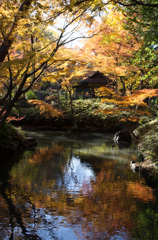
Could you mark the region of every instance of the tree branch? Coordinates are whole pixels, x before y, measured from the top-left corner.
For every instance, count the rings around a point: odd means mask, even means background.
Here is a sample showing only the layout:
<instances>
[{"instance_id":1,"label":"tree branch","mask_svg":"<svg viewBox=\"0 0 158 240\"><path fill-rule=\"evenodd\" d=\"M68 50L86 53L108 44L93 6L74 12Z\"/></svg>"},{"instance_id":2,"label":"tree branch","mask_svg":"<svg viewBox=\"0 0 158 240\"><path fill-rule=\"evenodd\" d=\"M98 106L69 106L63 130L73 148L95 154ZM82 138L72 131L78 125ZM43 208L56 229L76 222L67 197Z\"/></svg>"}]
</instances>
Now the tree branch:
<instances>
[{"instance_id":1,"label":"tree branch","mask_svg":"<svg viewBox=\"0 0 158 240\"><path fill-rule=\"evenodd\" d=\"M30 6L33 0L24 0L21 5L17 13L14 18L14 20L11 27L9 32L2 43L0 47L0 62L3 62L5 58L8 53L8 51L11 46L13 42L13 38L12 35L17 26L18 23L20 19L24 18L24 17Z\"/></svg>"},{"instance_id":2,"label":"tree branch","mask_svg":"<svg viewBox=\"0 0 158 240\"><path fill-rule=\"evenodd\" d=\"M129 1L132 3L127 3L129 2L125 3L120 1L117 1L115 2L123 6L128 6L126 7L131 6L140 5L146 7L154 7L154 8L158 7L158 3L152 3L140 1L134 0Z\"/></svg>"}]
</instances>

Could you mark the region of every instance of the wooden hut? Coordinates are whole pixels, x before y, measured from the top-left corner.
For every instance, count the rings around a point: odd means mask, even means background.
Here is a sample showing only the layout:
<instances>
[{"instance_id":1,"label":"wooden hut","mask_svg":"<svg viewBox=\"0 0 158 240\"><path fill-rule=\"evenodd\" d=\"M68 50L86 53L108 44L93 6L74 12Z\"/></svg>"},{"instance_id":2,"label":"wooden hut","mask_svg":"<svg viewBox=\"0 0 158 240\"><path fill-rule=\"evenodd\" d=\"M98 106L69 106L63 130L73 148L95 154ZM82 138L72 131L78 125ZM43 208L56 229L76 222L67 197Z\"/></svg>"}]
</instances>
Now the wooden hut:
<instances>
[{"instance_id":1,"label":"wooden hut","mask_svg":"<svg viewBox=\"0 0 158 240\"><path fill-rule=\"evenodd\" d=\"M98 71L95 72L89 77L79 82L79 83L75 88L81 89L86 88L90 88L92 93L92 97L95 97L95 88L99 88L104 86L105 87L111 88L113 89L116 84L115 81L111 80L110 78L106 76L102 73Z\"/></svg>"}]
</instances>

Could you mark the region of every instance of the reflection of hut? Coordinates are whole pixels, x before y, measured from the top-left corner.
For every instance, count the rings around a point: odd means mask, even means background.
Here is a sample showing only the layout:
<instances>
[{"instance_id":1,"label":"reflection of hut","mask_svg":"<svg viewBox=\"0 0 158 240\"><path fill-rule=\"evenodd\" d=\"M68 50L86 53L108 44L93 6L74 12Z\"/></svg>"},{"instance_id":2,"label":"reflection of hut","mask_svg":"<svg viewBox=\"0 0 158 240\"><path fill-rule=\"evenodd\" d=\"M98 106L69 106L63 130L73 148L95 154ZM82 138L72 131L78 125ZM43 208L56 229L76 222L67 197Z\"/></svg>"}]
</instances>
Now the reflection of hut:
<instances>
[{"instance_id":1,"label":"reflection of hut","mask_svg":"<svg viewBox=\"0 0 158 240\"><path fill-rule=\"evenodd\" d=\"M95 93L94 89L97 88L102 87L115 88L113 87L117 84L112 80L110 79L102 73L98 71L95 72L89 77L79 82L79 83L75 88L79 89L90 88L92 92L92 97L95 97Z\"/></svg>"}]
</instances>

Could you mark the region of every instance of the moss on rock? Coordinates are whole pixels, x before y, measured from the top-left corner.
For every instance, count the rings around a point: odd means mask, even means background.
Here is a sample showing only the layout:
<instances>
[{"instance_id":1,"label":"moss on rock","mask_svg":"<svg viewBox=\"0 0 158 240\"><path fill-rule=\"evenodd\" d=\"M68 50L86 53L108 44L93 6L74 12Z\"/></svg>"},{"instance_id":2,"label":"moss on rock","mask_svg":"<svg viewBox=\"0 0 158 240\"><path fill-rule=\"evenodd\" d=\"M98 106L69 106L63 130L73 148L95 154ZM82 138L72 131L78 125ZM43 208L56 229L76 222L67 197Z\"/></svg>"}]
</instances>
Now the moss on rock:
<instances>
[{"instance_id":1,"label":"moss on rock","mask_svg":"<svg viewBox=\"0 0 158 240\"><path fill-rule=\"evenodd\" d=\"M139 142L138 147L140 154L141 155L142 155L146 163L148 160L148 164L157 167L158 161L158 120L156 117L156 119L146 123L138 127L135 131L135 135L139 137Z\"/></svg>"},{"instance_id":2,"label":"moss on rock","mask_svg":"<svg viewBox=\"0 0 158 240\"><path fill-rule=\"evenodd\" d=\"M14 152L20 149L21 149L27 145L27 140L24 134L20 128L15 128L14 126L7 124L5 125L4 125L0 132L0 144L1 154L5 154L10 152Z\"/></svg>"}]
</instances>

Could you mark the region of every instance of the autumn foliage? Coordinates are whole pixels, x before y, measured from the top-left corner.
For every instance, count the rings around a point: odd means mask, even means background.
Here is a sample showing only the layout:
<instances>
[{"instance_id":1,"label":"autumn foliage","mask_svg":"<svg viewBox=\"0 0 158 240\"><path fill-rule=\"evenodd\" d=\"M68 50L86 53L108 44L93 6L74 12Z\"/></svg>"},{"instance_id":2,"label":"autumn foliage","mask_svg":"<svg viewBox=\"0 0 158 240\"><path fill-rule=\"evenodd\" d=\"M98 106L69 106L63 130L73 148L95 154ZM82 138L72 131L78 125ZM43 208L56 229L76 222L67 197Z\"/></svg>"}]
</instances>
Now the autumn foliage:
<instances>
[{"instance_id":1,"label":"autumn foliage","mask_svg":"<svg viewBox=\"0 0 158 240\"><path fill-rule=\"evenodd\" d=\"M62 112L56 109L49 104L43 101L39 100L29 100L28 103L32 104L30 105L34 105L41 111L39 112L47 118L52 117L52 118L54 117L63 116Z\"/></svg>"},{"instance_id":2,"label":"autumn foliage","mask_svg":"<svg viewBox=\"0 0 158 240\"><path fill-rule=\"evenodd\" d=\"M113 103L115 107L111 109L107 109L99 110L105 114L116 114L122 112L129 113L130 115L130 117L125 116L127 117L121 119L121 121L125 121L124 122L128 121L135 122L139 121L140 117L143 115L152 115L149 109L148 105L144 100L148 98L153 97L158 95L158 89L142 89L144 90L139 90L134 92L132 95L124 96L119 96L113 92L112 93L112 99L106 98L101 99L101 102Z\"/></svg>"}]
</instances>

